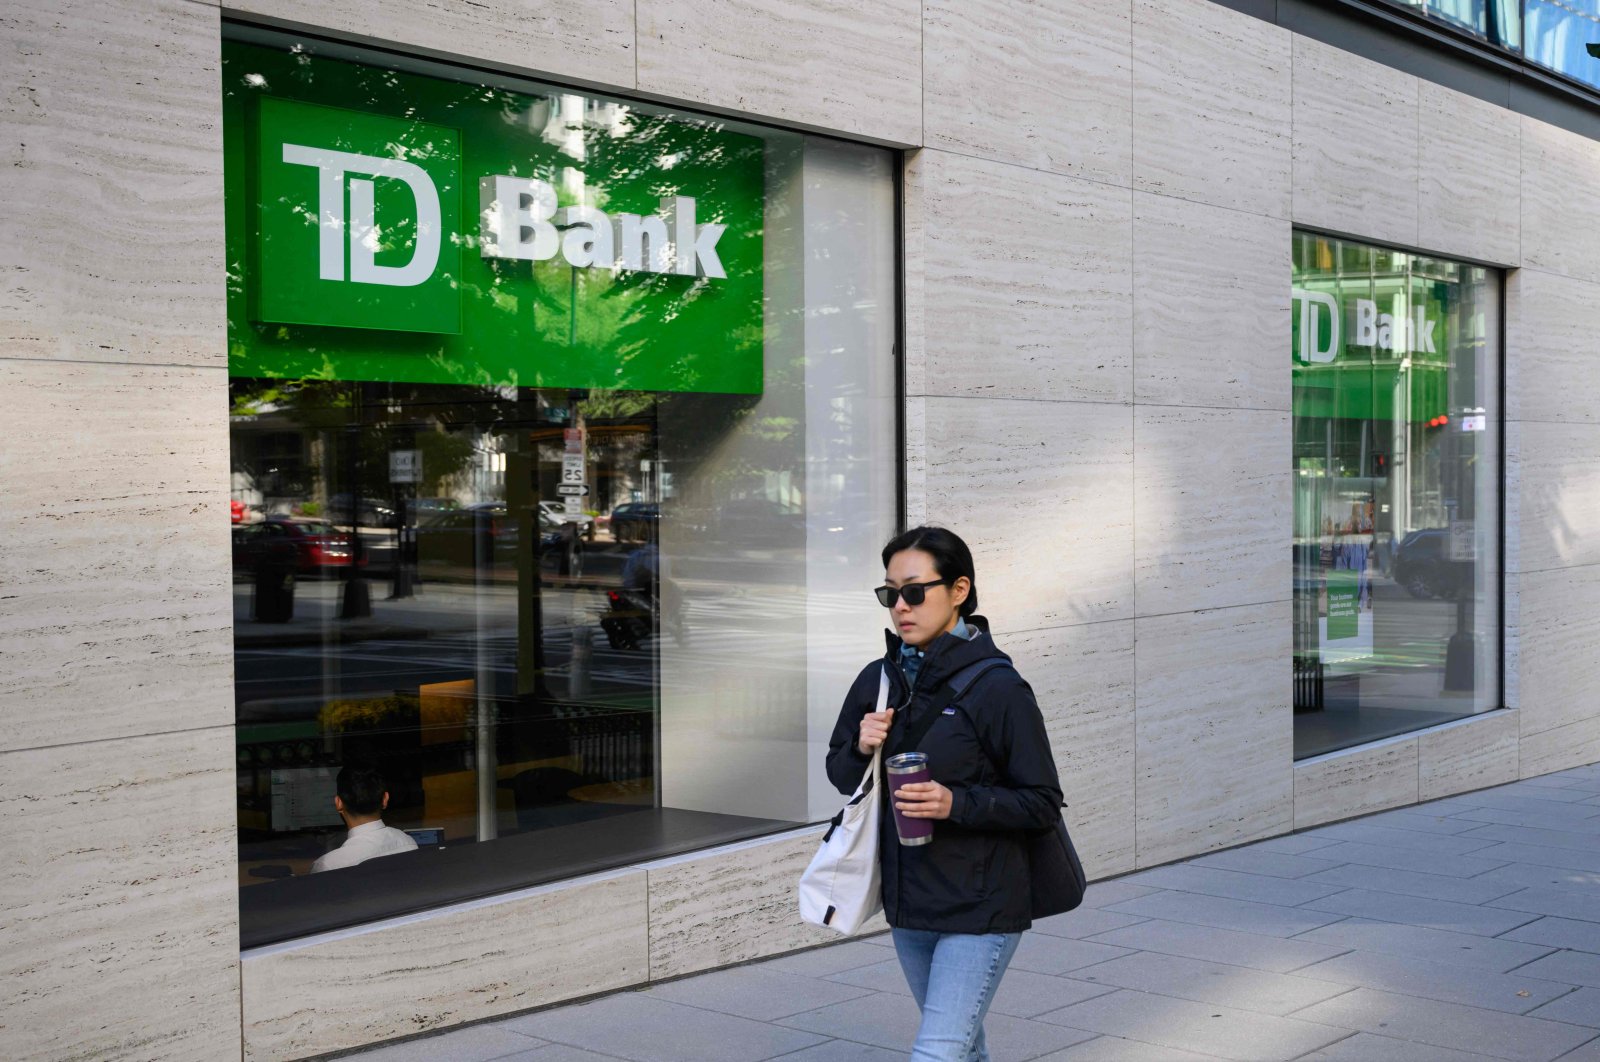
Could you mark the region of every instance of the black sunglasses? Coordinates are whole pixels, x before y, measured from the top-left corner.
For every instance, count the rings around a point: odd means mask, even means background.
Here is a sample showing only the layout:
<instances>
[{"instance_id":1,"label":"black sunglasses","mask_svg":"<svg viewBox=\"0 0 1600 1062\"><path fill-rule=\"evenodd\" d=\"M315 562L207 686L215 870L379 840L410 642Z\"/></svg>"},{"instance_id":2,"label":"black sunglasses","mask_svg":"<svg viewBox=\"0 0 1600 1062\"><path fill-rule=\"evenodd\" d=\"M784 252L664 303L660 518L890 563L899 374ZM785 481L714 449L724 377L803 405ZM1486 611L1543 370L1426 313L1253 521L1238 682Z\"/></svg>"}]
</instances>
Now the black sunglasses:
<instances>
[{"instance_id":1,"label":"black sunglasses","mask_svg":"<svg viewBox=\"0 0 1600 1062\"><path fill-rule=\"evenodd\" d=\"M903 597L908 606L915 607L920 605L925 601L927 588L952 583L951 579L939 579L923 583L904 585L900 587L880 586L874 592L881 605L887 608L893 608L898 600Z\"/></svg>"}]
</instances>

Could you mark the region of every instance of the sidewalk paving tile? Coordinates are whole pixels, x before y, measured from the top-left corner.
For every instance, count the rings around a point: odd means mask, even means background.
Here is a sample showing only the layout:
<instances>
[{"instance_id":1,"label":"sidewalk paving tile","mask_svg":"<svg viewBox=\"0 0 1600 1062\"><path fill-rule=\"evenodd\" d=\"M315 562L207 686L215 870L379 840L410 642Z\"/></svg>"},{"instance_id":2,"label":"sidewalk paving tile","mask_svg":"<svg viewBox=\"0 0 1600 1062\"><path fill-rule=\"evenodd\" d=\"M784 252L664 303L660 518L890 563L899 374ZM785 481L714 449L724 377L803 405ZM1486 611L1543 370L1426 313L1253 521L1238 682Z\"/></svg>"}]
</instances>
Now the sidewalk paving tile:
<instances>
[{"instance_id":1,"label":"sidewalk paving tile","mask_svg":"<svg viewBox=\"0 0 1600 1062\"><path fill-rule=\"evenodd\" d=\"M1575 985L1539 979L1521 972L1503 973L1449 963L1367 951L1354 951L1295 972L1295 977L1321 979L1345 985L1362 987L1519 1014L1527 1012L1573 991Z\"/></svg>"},{"instance_id":2,"label":"sidewalk paving tile","mask_svg":"<svg viewBox=\"0 0 1600 1062\"><path fill-rule=\"evenodd\" d=\"M1534 785L1527 782L1519 781L1500 786L1491 791L1502 796L1545 800L1551 802L1575 802L1584 799L1581 790L1577 791L1571 790L1567 787L1554 787Z\"/></svg>"},{"instance_id":3,"label":"sidewalk paving tile","mask_svg":"<svg viewBox=\"0 0 1600 1062\"><path fill-rule=\"evenodd\" d=\"M1476 804L1481 807L1488 807L1536 812L1548 809L1552 801L1535 796L1506 793L1491 789L1474 794Z\"/></svg>"},{"instance_id":4,"label":"sidewalk paving tile","mask_svg":"<svg viewBox=\"0 0 1600 1062\"><path fill-rule=\"evenodd\" d=\"M1330 912L1369 919L1494 937L1536 919L1537 912L1507 909L1360 889L1351 889L1332 896L1305 904L1301 909Z\"/></svg>"},{"instance_id":5,"label":"sidewalk paving tile","mask_svg":"<svg viewBox=\"0 0 1600 1062\"><path fill-rule=\"evenodd\" d=\"M1600 955L1584 951L1560 950L1518 968L1517 972L1532 977L1590 987L1600 987Z\"/></svg>"},{"instance_id":6,"label":"sidewalk paving tile","mask_svg":"<svg viewBox=\"0 0 1600 1062\"><path fill-rule=\"evenodd\" d=\"M909 996L877 994L781 1019L779 1024L788 1028L825 1033L829 1036L906 1052L914 1041L920 1021L919 1011ZM998 1014L991 1012L984 1021L985 1036L994 1062L1030 1059L1090 1038L1092 1032Z\"/></svg>"},{"instance_id":7,"label":"sidewalk paving tile","mask_svg":"<svg viewBox=\"0 0 1600 1062\"><path fill-rule=\"evenodd\" d=\"M640 1062L749 1062L804 1048L828 1038L810 1032L699 1009L652 998L640 992L625 992L584 1004L539 1012L505 1022L505 1027L545 1039Z\"/></svg>"},{"instance_id":8,"label":"sidewalk paving tile","mask_svg":"<svg viewBox=\"0 0 1600 1062\"><path fill-rule=\"evenodd\" d=\"M822 977L882 961L884 957L880 948L862 941L852 940L829 946L784 956L764 962L764 968L780 972L812 977Z\"/></svg>"},{"instance_id":9,"label":"sidewalk paving tile","mask_svg":"<svg viewBox=\"0 0 1600 1062\"><path fill-rule=\"evenodd\" d=\"M906 1052L899 1050L893 1050L847 1040L831 1040L824 1043L789 1054L781 1056L781 1062L905 1062Z\"/></svg>"},{"instance_id":10,"label":"sidewalk paving tile","mask_svg":"<svg viewBox=\"0 0 1600 1062\"><path fill-rule=\"evenodd\" d=\"M405 1041L366 1052L361 1056L364 1062L430 1062L446 1055L457 1062L487 1062L512 1056L545 1046L548 1041L501 1027L497 1024L481 1024Z\"/></svg>"},{"instance_id":11,"label":"sidewalk paving tile","mask_svg":"<svg viewBox=\"0 0 1600 1062\"><path fill-rule=\"evenodd\" d=\"M1298 1018L1465 1051L1476 1051L1519 1062L1550 1062L1593 1037L1593 1030L1563 1023L1362 988L1299 1011Z\"/></svg>"},{"instance_id":12,"label":"sidewalk paving tile","mask_svg":"<svg viewBox=\"0 0 1600 1062\"><path fill-rule=\"evenodd\" d=\"M1574 1024L1600 1030L1600 988L1585 987L1559 998L1533 1012L1530 1016Z\"/></svg>"},{"instance_id":13,"label":"sidewalk paving tile","mask_svg":"<svg viewBox=\"0 0 1600 1062\"><path fill-rule=\"evenodd\" d=\"M1482 857L1511 862L1572 869L1600 873L1600 844L1596 844L1589 850L1574 848L1508 842L1491 848L1484 849L1479 853Z\"/></svg>"},{"instance_id":14,"label":"sidewalk paving tile","mask_svg":"<svg viewBox=\"0 0 1600 1062\"><path fill-rule=\"evenodd\" d=\"M536 1050L505 1057L504 1062L619 1062L617 1056L602 1054L562 1044L553 1044ZM456 1062L454 1055L430 1055L429 1062L439 1062L440 1059L447 1058L452 1062ZM368 1056L362 1055L364 1062Z\"/></svg>"},{"instance_id":15,"label":"sidewalk paving tile","mask_svg":"<svg viewBox=\"0 0 1600 1062\"><path fill-rule=\"evenodd\" d=\"M1153 920L1102 935L1095 939L1130 949L1143 950L1220 962L1280 973L1289 972L1347 951L1352 945L1319 943L1298 938L1288 939L1160 920Z\"/></svg>"},{"instance_id":16,"label":"sidewalk paving tile","mask_svg":"<svg viewBox=\"0 0 1600 1062\"><path fill-rule=\"evenodd\" d=\"M1505 939L1596 953L1600 953L1600 923L1556 917L1545 917L1504 934L1501 939Z\"/></svg>"},{"instance_id":17,"label":"sidewalk paving tile","mask_svg":"<svg viewBox=\"0 0 1600 1062\"><path fill-rule=\"evenodd\" d=\"M1431 805L1425 805L1420 808L1408 808L1379 813L1361 821L1388 828L1414 832L1436 834L1460 834L1475 828L1472 820L1463 820L1441 813L1431 813ZM1474 810L1467 807L1461 811Z\"/></svg>"},{"instance_id":18,"label":"sidewalk paving tile","mask_svg":"<svg viewBox=\"0 0 1600 1062\"><path fill-rule=\"evenodd\" d=\"M1086 890L1081 909L1100 909L1127 900L1159 891L1155 888L1140 886L1121 880L1090 883Z\"/></svg>"},{"instance_id":19,"label":"sidewalk paving tile","mask_svg":"<svg viewBox=\"0 0 1600 1062\"><path fill-rule=\"evenodd\" d=\"M1362 821L1340 823L1315 830L1313 834L1348 842L1353 842L1383 847L1400 848L1408 851L1463 855L1488 846L1492 840L1473 837L1465 832L1452 834L1430 833L1395 828L1385 825Z\"/></svg>"},{"instance_id":20,"label":"sidewalk paving tile","mask_svg":"<svg viewBox=\"0 0 1600 1062\"><path fill-rule=\"evenodd\" d=\"M1492 847L1468 855L1455 855L1353 842L1342 842L1320 851L1320 857L1345 862L1461 877L1472 877L1496 868L1510 860L1494 856Z\"/></svg>"},{"instance_id":21,"label":"sidewalk paving tile","mask_svg":"<svg viewBox=\"0 0 1600 1062\"><path fill-rule=\"evenodd\" d=\"M1435 929L1354 918L1305 933L1293 940L1338 947L1342 950L1354 949L1407 956L1504 972L1541 957L1552 949L1541 946ZM1551 980L1567 980L1560 977L1545 977Z\"/></svg>"},{"instance_id":22,"label":"sidewalk paving tile","mask_svg":"<svg viewBox=\"0 0 1600 1062\"><path fill-rule=\"evenodd\" d=\"M1214 1062L1219 1056L1202 1054L1114 1036L1099 1036L1094 1039L1039 1058L1033 1062Z\"/></svg>"},{"instance_id":23,"label":"sidewalk paving tile","mask_svg":"<svg viewBox=\"0 0 1600 1062\"><path fill-rule=\"evenodd\" d=\"M1332 839L1322 839L1328 842L1307 855L1260 849L1259 845L1210 854L1193 860L1187 864L1290 879L1298 879L1343 865L1343 861L1320 858L1314 853L1339 842Z\"/></svg>"},{"instance_id":24,"label":"sidewalk paving tile","mask_svg":"<svg viewBox=\"0 0 1600 1062\"><path fill-rule=\"evenodd\" d=\"M861 987L831 980L820 980L758 966L745 966L681 979L653 986L644 993L650 997L760 1021L767 1021L853 998L872 990L874 986ZM903 981L896 961L894 975Z\"/></svg>"},{"instance_id":25,"label":"sidewalk paving tile","mask_svg":"<svg viewBox=\"0 0 1600 1062\"><path fill-rule=\"evenodd\" d=\"M1600 1036L1597 1037L1574 1051L1561 1057L1557 1062L1600 1062Z\"/></svg>"},{"instance_id":26,"label":"sidewalk paving tile","mask_svg":"<svg viewBox=\"0 0 1600 1062\"><path fill-rule=\"evenodd\" d=\"M1163 892L1120 903L1110 909L1118 912L1266 935L1290 937L1339 920L1340 915L1319 913L1296 907L1289 907L1189 893Z\"/></svg>"},{"instance_id":27,"label":"sidewalk paving tile","mask_svg":"<svg viewBox=\"0 0 1600 1062\"><path fill-rule=\"evenodd\" d=\"M991 1012L1026 1018L1112 991L1112 987L1076 979L1011 968L1005 974L991 1006ZM897 959L831 976L828 980L910 997L910 991Z\"/></svg>"},{"instance_id":28,"label":"sidewalk paving tile","mask_svg":"<svg viewBox=\"0 0 1600 1062\"><path fill-rule=\"evenodd\" d=\"M1325 838L1303 834L1290 834L1253 843L1241 848L1230 849L1235 852L1258 851L1286 854L1303 854L1328 845L1331 841Z\"/></svg>"},{"instance_id":29,"label":"sidewalk paving tile","mask_svg":"<svg viewBox=\"0 0 1600 1062\"><path fill-rule=\"evenodd\" d=\"M1589 871L1527 863L1507 865L1473 879L1478 882L1498 884L1502 883L1511 884L1521 888L1546 885L1569 887L1591 887L1600 886L1600 871Z\"/></svg>"},{"instance_id":30,"label":"sidewalk paving tile","mask_svg":"<svg viewBox=\"0 0 1600 1062\"><path fill-rule=\"evenodd\" d=\"M1549 811L1528 811L1497 808L1482 808L1461 812L1453 821L1476 823L1480 826L1487 824L1575 830L1579 832L1593 832L1597 825L1594 817L1599 808L1586 803L1572 804L1552 804ZM1460 835L1470 837L1477 834L1470 832Z\"/></svg>"},{"instance_id":31,"label":"sidewalk paving tile","mask_svg":"<svg viewBox=\"0 0 1600 1062\"><path fill-rule=\"evenodd\" d=\"M1475 878L1462 878L1357 864L1346 864L1311 876L1307 880L1312 882L1472 904L1480 904L1526 887L1527 883L1509 882L1502 879L1485 880L1500 870Z\"/></svg>"},{"instance_id":32,"label":"sidewalk paving tile","mask_svg":"<svg viewBox=\"0 0 1600 1062\"><path fill-rule=\"evenodd\" d=\"M1073 911L1035 921L1031 930L1048 935L1081 939L1143 921L1142 917L1089 908L1080 908Z\"/></svg>"},{"instance_id":33,"label":"sidewalk paving tile","mask_svg":"<svg viewBox=\"0 0 1600 1062\"><path fill-rule=\"evenodd\" d=\"M1071 939L1034 934L1024 934L1011 962L1011 967L1046 974L1062 974L1127 954L1128 949L1103 942Z\"/></svg>"},{"instance_id":34,"label":"sidewalk paving tile","mask_svg":"<svg viewBox=\"0 0 1600 1062\"><path fill-rule=\"evenodd\" d=\"M1349 986L1189 958L1150 952L1138 952L1079 972L1078 977L1101 984L1279 1016L1285 1015L1348 990Z\"/></svg>"},{"instance_id":35,"label":"sidewalk paving tile","mask_svg":"<svg viewBox=\"0 0 1600 1062\"><path fill-rule=\"evenodd\" d=\"M1187 864L1177 864L1141 872L1134 880L1141 884L1155 885L1164 889L1292 907L1339 892L1342 886L1321 885L1300 880Z\"/></svg>"},{"instance_id":36,"label":"sidewalk paving tile","mask_svg":"<svg viewBox=\"0 0 1600 1062\"><path fill-rule=\"evenodd\" d=\"M1465 1052L1362 1032L1307 1056L1298 1062L1485 1062L1490 1056Z\"/></svg>"},{"instance_id":37,"label":"sidewalk paving tile","mask_svg":"<svg viewBox=\"0 0 1600 1062\"><path fill-rule=\"evenodd\" d=\"M1237 1060L1271 1062L1296 1057L1347 1036L1351 1029L1268 1015L1129 990L1123 990L1042 1016L1040 1020Z\"/></svg>"},{"instance_id":38,"label":"sidewalk paving tile","mask_svg":"<svg viewBox=\"0 0 1600 1062\"><path fill-rule=\"evenodd\" d=\"M1591 813L1600 812L1600 808L1564 805L1557 810L1590 812L1589 817L1538 815L1536 821L1527 823L1481 822L1478 828L1460 836L1465 837L1485 837L1506 842L1536 844L1560 847L1593 848L1600 833L1600 820Z\"/></svg>"},{"instance_id":39,"label":"sidewalk paving tile","mask_svg":"<svg viewBox=\"0 0 1600 1062\"><path fill-rule=\"evenodd\" d=\"M1494 907L1581 920L1596 924L1596 929L1600 929L1600 888L1570 888L1558 886L1535 886L1497 899L1489 905Z\"/></svg>"}]
</instances>

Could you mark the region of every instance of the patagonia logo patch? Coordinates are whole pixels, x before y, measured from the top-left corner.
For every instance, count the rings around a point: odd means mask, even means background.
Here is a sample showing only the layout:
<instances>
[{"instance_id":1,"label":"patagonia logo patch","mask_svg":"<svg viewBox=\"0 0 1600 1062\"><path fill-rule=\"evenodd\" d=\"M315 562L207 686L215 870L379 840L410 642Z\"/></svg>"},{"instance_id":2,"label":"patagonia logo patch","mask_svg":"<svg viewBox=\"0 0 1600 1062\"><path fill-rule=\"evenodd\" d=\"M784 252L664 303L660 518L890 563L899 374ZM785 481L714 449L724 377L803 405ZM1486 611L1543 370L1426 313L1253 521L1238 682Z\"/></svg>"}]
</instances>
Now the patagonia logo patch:
<instances>
[{"instance_id":1,"label":"patagonia logo patch","mask_svg":"<svg viewBox=\"0 0 1600 1062\"><path fill-rule=\"evenodd\" d=\"M947 716L952 716L956 714L956 709L953 707L948 707L943 709L941 714Z\"/></svg>"}]
</instances>

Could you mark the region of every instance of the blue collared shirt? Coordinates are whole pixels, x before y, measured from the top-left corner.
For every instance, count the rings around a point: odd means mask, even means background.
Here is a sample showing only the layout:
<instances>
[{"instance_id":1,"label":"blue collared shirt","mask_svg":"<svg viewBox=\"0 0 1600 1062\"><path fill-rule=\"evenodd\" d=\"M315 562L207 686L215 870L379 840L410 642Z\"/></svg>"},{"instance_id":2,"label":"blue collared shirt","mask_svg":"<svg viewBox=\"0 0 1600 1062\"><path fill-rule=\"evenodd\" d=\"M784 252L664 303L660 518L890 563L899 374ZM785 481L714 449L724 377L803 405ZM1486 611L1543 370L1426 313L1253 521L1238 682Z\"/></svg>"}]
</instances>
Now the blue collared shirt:
<instances>
[{"instance_id":1,"label":"blue collared shirt","mask_svg":"<svg viewBox=\"0 0 1600 1062\"><path fill-rule=\"evenodd\" d=\"M918 671L925 656L924 650L912 647L902 641L900 653L900 665L909 685L914 688ZM968 627L963 618L958 618L957 623L951 631L953 635L964 640L971 640L974 632Z\"/></svg>"}]
</instances>

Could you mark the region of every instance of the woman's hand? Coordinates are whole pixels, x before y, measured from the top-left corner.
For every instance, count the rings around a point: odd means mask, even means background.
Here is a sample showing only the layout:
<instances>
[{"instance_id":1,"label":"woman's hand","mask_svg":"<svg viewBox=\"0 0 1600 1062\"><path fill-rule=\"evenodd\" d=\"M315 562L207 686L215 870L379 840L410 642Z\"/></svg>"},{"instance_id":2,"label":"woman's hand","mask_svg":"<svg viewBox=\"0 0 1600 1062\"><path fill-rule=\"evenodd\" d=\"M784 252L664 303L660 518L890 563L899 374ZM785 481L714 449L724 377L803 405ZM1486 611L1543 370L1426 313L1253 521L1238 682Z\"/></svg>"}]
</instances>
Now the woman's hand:
<instances>
[{"instance_id":1,"label":"woman's hand","mask_svg":"<svg viewBox=\"0 0 1600 1062\"><path fill-rule=\"evenodd\" d=\"M953 796L952 791L939 783L931 782L904 784L894 794L896 809L909 818L948 819L951 813Z\"/></svg>"},{"instance_id":2,"label":"woman's hand","mask_svg":"<svg viewBox=\"0 0 1600 1062\"><path fill-rule=\"evenodd\" d=\"M862 755L870 756L886 739L894 714L893 708L880 712L868 713L861 718L858 737L858 749Z\"/></svg>"}]
</instances>

